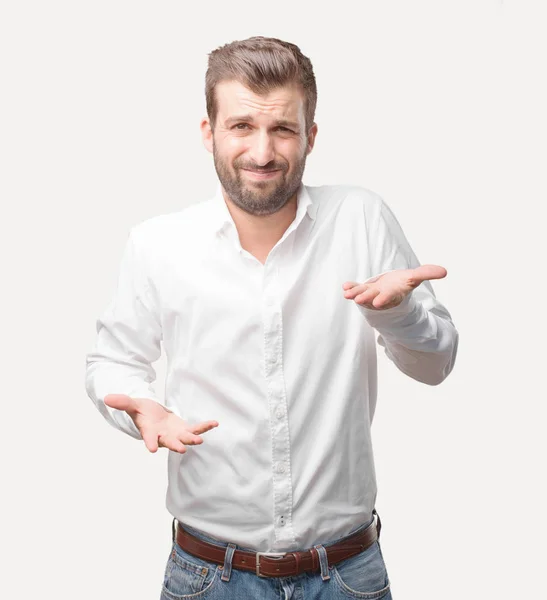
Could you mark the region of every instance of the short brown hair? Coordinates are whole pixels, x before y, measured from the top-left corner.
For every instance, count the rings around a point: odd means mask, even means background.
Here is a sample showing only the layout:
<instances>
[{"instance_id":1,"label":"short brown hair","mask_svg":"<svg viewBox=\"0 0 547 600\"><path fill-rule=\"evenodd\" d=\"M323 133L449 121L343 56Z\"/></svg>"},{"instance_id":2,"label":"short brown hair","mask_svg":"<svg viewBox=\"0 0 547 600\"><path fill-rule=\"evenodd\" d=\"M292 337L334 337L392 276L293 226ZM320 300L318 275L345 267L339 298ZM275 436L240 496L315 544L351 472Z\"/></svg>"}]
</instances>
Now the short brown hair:
<instances>
[{"instance_id":1,"label":"short brown hair","mask_svg":"<svg viewBox=\"0 0 547 600\"><path fill-rule=\"evenodd\" d=\"M214 128L218 109L215 93L216 86L220 81L236 80L257 94L264 94L277 87L296 83L303 90L305 102L306 134L313 124L317 100L317 89L311 60L302 54L297 45L274 38L257 36L243 40L234 41L220 47L209 53L208 66L205 79L206 108L212 129Z\"/></svg>"}]
</instances>

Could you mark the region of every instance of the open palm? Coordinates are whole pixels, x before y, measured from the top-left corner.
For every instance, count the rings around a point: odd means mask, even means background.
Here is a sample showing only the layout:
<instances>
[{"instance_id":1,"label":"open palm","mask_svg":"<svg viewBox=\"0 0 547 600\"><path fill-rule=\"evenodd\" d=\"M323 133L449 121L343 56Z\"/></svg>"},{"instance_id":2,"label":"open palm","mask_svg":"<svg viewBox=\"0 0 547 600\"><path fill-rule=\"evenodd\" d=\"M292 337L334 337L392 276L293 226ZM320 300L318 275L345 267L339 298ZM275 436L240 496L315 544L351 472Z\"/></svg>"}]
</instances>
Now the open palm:
<instances>
[{"instance_id":1,"label":"open palm","mask_svg":"<svg viewBox=\"0 0 547 600\"><path fill-rule=\"evenodd\" d=\"M356 303L372 309L383 310L398 306L410 292L426 280L445 278L448 272L442 266L426 264L412 269L398 269L380 275L363 283L348 281L343 284L345 299L353 299Z\"/></svg>"},{"instance_id":2,"label":"open palm","mask_svg":"<svg viewBox=\"0 0 547 600\"><path fill-rule=\"evenodd\" d=\"M133 398L124 394L109 394L104 399L105 404L113 408L126 411L134 422L140 433L146 446L150 452L156 452L159 446L181 453L186 453L186 445L198 445L204 442L200 435L219 425L217 421L207 421L196 424L189 424L157 402L148 398Z\"/></svg>"}]
</instances>

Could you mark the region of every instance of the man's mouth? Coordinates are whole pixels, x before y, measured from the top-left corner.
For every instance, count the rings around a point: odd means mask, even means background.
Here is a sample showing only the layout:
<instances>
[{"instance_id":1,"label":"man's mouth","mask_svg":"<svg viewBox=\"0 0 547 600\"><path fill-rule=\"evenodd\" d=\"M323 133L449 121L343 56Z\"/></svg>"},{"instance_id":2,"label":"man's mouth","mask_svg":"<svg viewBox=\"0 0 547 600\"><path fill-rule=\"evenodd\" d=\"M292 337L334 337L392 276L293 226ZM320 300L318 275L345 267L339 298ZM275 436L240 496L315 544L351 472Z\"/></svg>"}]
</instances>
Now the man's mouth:
<instances>
[{"instance_id":1,"label":"man's mouth","mask_svg":"<svg viewBox=\"0 0 547 600\"><path fill-rule=\"evenodd\" d=\"M270 170L266 171L262 170L257 170L241 169L250 177L256 179L269 179L275 177L281 170Z\"/></svg>"}]
</instances>

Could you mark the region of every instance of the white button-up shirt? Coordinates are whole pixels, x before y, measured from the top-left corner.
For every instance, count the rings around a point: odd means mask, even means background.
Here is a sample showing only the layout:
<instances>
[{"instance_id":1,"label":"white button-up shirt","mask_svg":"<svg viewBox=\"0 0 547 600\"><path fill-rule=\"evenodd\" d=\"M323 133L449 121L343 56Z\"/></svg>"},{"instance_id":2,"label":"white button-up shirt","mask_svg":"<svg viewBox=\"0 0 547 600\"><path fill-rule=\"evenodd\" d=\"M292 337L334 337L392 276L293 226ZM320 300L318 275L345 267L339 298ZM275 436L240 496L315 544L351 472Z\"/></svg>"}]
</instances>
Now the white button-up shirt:
<instances>
[{"instance_id":1,"label":"white button-up shirt","mask_svg":"<svg viewBox=\"0 0 547 600\"><path fill-rule=\"evenodd\" d=\"M397 307L381 311L363 307L344 297L343 283L349 280L361 282L391 270L413 268L420 265L392 211L381 197L366 188L347 185L299 186L295 219L269 253L264 265L242 247L219 184L214 197L173 213L156 216L135 225L129 233L113 300L97 322L96 344L86 359L86 391L108 423L133 437L143 439L127 413L106 406L102 400L109 392L153 398L190 423L216 419L220 425L203 435L203 445L187 446L186 454L168 451L168 483L166 506L176 519L216 538L260 551L287 552L340 538L372 518L377 491L370 430L377 398L376 338L394 364L409 377L433 386L443 381L454 367L459 335L446 308L437 300L430 281L423 282ZM165 397L163 402L155 394L153 364L161 355L161 342L167 358Z\"/></svg>"}]
</instances>

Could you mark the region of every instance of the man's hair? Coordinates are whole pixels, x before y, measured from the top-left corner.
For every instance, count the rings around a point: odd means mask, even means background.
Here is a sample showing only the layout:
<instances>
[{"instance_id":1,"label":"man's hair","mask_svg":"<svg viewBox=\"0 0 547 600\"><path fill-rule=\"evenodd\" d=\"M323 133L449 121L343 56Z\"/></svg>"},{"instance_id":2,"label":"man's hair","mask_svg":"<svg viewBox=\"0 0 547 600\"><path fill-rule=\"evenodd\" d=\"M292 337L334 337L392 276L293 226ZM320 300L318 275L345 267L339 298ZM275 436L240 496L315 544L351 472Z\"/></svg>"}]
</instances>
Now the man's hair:
<instances>
[{"instance_id":1,"label":"man's hair","mask_svg":"<svg viewBox=\"0 0 547 600\"><path fill-rule=\"evenodd\" d=\"M302 54L297 45L274 38L258 36L242 40L234 41L220 47L209 53L208 66L205 79L206 108L212 129L214 128L218 110L216 94L216 85L222 81L235 80L249 88L253 93L263 95L280 86L295 84L303 91L307 135L313 124L317 100L317 89L311 60Z\"/></svg>"}]
</instances>

